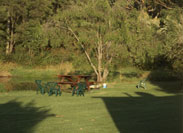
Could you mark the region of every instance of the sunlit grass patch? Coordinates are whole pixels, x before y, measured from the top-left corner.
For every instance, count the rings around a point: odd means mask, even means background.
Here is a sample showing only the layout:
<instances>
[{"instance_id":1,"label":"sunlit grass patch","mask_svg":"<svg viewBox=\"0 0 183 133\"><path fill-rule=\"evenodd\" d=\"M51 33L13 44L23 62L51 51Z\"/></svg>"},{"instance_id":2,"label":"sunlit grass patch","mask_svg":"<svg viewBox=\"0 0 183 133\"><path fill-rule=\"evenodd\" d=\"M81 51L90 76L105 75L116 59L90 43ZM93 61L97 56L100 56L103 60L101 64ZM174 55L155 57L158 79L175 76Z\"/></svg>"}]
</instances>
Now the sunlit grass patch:
<instances>
[{"instance_id":1,"label":"sunlit grass patch","mask_svg":"<svg viewBox=\"0 0 183 133\"><path fill-rule=\"evenodd\" d=\"M52 95L52 96L37 94L35 90L12 91L0 93L0 113L1 117L0 122L3 128L0 128L0 132L4 132L8 131L13 132L42 132L46 133L53 132L76 132L99 133L103 132L107 133L116 132L124 132L128 133L135 132L139 133L144 132L153 133L157 131L169 133L176 132L181 133L181 119L182 121L181 108L182 103L181 101L182 93L179 91L169 91L170 88L174 89L175 83L173 82L168 83L163 81L161 84L153 84L150 82L147 83L148 88L145 90L136 88L136 81L131 82L111 83L107 83L107 88L102 88L98 90L93 90L90 92L85 92L85 96L72 96L71 93L63 92L61 96ZM8 129L8 124L12 126ZM21 87L21 84L16 87ZM12 121L12 124L7 122Z\"/></svg>"}]
</instances>

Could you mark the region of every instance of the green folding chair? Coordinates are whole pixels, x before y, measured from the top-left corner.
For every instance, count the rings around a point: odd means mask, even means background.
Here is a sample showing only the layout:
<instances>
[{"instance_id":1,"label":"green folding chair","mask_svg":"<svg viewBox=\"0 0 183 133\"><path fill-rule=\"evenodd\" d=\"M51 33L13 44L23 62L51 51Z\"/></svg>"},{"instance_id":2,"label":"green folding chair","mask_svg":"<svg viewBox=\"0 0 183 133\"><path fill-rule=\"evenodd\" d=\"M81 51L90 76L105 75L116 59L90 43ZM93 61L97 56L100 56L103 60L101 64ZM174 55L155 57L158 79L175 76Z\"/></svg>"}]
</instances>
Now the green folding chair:
<instances>
[{"instance_id":1,"label":"green folding chair","mask_svg":"<svg viewBox=\"0 0 183 133\"><path fill-rule=\"evenodd\" d=\"M81 83L81 82L77 84L78 85L73 87L72 96L74 96L74 94L77 94L77 96L81 95L79 96L83 95L84 97L84 93L86 88L86 84L85 83Z\"/></svg>"},{"instance_id":2,"label":"green folding chair","mask_svg":"<svg viewBox=\"0 0 183 133\"><path fill-rule=\"evenodd\" d=\"M76 86L72 86L72 96L74 96L74 94L75 94L77 90L76 91L77 86L75 85Z\"/></svg>"},{"instance_id":3,"label":"green folding chair","mask_svg":"<svg viewBox=\"0 0 183 133\"><path fill-rule=\"evenodd\" d=\"M36 90L38 95L39 90L42 95L45 94L46 90L47 92L47 85L42 83L42 81L40 80L35 80L35 82L37 86Z\"/></svg>"},{"instance_id":4,"label":"green folding chair","mask_svg":"<svg viewBox=\"0 0 183 133\"><path fill-rule=\"evenodd\" d=\"M54 94L57 96L57 95L61 96L61 92L62 94L60 86L55 82L48 82L47 85L48 90L48 94L50 97L53 93Z\"/></svg>"},{"instance_id":5,"label":"green folding chair","mask_svg":"<svg viewBox=\"0 0 183 133\"><path fill-rule=\"evenodd\" d=\"M143 79L145 80L140 80L138 84L138 85L135 86L139 89L140 88L148 89L146 87L146 83L145 83L147 79Z\"/></svg>"}]
</instances>

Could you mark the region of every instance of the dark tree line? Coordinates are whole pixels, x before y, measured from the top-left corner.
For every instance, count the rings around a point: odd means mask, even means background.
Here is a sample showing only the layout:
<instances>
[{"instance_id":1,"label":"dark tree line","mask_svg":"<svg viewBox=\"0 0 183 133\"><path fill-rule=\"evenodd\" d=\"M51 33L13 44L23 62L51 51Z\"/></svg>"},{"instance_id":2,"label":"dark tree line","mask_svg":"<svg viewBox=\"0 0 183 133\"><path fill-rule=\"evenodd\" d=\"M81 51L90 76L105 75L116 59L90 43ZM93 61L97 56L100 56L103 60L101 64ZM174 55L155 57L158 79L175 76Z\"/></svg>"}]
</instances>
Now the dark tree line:
<instances>
[{"instance_id":1,"label":"dark tree line","mask_svg":"<svg viewBox=\"0 0 183 133\"><path fill-rule=\"evenodd\" d=\"M23 63L23 65L57 64L61 62L68 61L78 66L80 62L87 61L86 65L97 75L98 81L106 80L110 70L111 70L117 67L121 67L125 64L132 65L145 69L153 69L165 66L178 72L182 73L183 63L183 0L20 0L0 0L0 57L1 61L12 61L18 63Z\"/></svg>"}]
</instances>

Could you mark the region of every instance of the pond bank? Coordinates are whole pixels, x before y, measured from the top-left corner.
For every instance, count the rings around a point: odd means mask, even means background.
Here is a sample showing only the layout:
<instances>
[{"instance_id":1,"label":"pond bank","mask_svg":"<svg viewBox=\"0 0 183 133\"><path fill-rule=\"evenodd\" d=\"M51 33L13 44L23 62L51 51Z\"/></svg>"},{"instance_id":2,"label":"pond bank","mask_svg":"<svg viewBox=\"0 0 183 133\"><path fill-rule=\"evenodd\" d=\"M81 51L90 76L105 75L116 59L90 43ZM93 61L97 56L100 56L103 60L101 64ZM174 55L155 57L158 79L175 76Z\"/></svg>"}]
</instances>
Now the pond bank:
<instances>
[{"instance_id":1,"label":"pond bank","mask_svg":"<svg viewBox=\"0 0 183 133\"><path fill-rule=\"evenodd\" d=\"M6 71L0 71L0 78L9 77L13 76L12 75L10 72Z\"/></svg>"}]
</instances>

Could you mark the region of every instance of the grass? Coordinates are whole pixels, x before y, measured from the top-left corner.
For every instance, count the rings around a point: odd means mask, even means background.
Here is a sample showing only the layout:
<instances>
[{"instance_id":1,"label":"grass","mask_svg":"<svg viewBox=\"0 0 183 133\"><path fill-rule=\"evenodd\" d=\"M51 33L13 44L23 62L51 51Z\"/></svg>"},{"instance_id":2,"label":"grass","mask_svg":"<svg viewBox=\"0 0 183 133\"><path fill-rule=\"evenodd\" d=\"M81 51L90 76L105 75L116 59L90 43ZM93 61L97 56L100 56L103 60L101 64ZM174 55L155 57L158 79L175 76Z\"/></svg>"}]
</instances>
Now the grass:
<instances>
[{"instance_id":1,"label":"grass","mask_svg":"<svg viewBox=\"0 0 183 133\"><path fill-rule=\"evenodd\" d=\"M6 63L4 63L0 61L0 77L7 76L11 77L12 75L13 77L26 78L24 79L30 78L34 79L35 78L55 78L60 74L69 74L73 73L74 74L78 73L73 66L72 63L67 62L58 64L56 65L49 65L33 67L34 66L22 66L15 63L10 63L12 62ZM177 80L177 75L176 75L171 71L173 70L166 70L162 69L162 70L144 71L134 67L125 67L118 70L110 71L108 78L108 81L112 82L131 81L139 80L139 78L143 79L146 78L156 81L168 81ZM79 74L84 74L83 71Z\"/></svg>"},{"instance_id":2,"label":"grass","mask_svg":"<svg viewBox=\"0 0 183 133\"><path fill-rule=\"evenodd\" d=\"M74 69L71 63L67 62L55 65L38 66L37 67L23 66L19 65L15 63L6 63L0 62L0 76L12 76L26 78L44 77L50 78L55 76L55 77L59 74L66 74L70 72L74 71Z\"/></svg>"},{"instance_id":3,"label":"grass","mask_svg":"<svg viewBox=\"0 0 183 133\"><path fill-rule=\"evenodd\" d=\"M55 77L60 73L55 70L44 69L40 69L26 68L27 69L23 68L19 68L14 70L13 71L12 69L11 74L16 77L27 78L43 77L45 77L50 78L55 76Z\"/></svg>"},{"instance_id":4,"label":"grass","mask_svg":"<svg viewBox=\"0 0 183 133\"><path fill-rule=\"evenodd\" d=\"M53 132L54 133L72 133L76 132L91 133L132 133L182 133L182 93L178 93L178 91L168 91L177 88L174 82L167 84L167 82L161 82L161 85L148 83L148 90L136 89L135 86L138 83L134 82L125 82L112 84L108 84L108 88L86 92L84 97L71 96L71 93L63 92L62 96L51 96L38 94L38 96L35 91L13 91L0 93L0 126L1 124L0 132L15 132L19 133L24 132L47 133Z\"/></svg>"}]
</instances>

